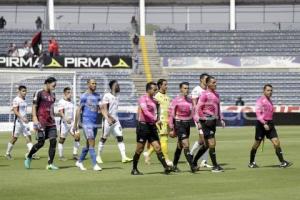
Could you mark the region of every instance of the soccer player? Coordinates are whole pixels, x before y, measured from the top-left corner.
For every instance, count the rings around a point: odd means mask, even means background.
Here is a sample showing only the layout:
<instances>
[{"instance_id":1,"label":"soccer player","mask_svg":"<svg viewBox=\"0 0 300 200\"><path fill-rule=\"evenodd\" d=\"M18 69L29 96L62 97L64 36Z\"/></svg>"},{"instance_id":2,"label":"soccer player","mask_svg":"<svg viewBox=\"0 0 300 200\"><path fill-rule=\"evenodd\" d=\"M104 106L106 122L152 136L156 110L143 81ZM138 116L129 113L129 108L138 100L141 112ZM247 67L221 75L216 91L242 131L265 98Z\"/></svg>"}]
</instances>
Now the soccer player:
<instances>
[{"instance_id":1,"label":"soccer player","mask_svg":"<svg viewBox=\"0 0 300 200\"><path fill-rule=\"evenodd\" d=\"M74 124L74 131L75 133L78 129L80 114L82 114L81 119L82 117L82 126L84 135L86 139L86 146L82 148L82 152L79 159L76 163L76 166L80 168L80 170L88 170L84 167L83 162L87 154L89 153L91 158L93 169L95 171L102 171L101 167L97 164L96 160L95 143L95 139L97 134L98 126L98 122L97 124L100 109L99 106L101 99L99 94L95 92L96 90L96 79L89 79L87 82L88 88L85 93L81 95L80 100L80 104L76 112Z\"/></svg>"},{"instance_id":2,"label":"soccer player","mask_svg":"<svg viewBox=\"0 0 300 200\"><path fill-rule=\"evenodd\" d=\"M204 73L200 75L200 84L193 89L191 94L194 108L195 108L200 97L202 92L206 90L206 79L209 75L205 73ZM200 128L199 133L199 140L195 142L191 150L191 154L194 155L197 153L201 146L202 145L204 145L204 139L203 132ZM210 168L213 167L207 164L208 156L208 149L200 159L201 161L200 167L205 167ZM199 165L196 163L194 163L195 166Z\"/></svg>"},{"instance_id":3,"label":"soccer player","mask_svg":"<svg viewBox=\"0 0 300 200\"><path fill-rule=\"evenodd\" d=\"M80 138L79 134L76 134L72 132L71 128L74 122L74 105L72 102L72 95L71 88L69 87L65 87L63 91L64 95L64 96L58 103L58 109L60 117L60 136L58 146L59 160L64 161L68 160L64 157L63 153L64 149L64 143L68 134L70 133L74 138L73 154L73 158L74 160L78 160L78 150L80 146Z\"/></svg>"},{"instance_id":4,"label":"soccer player","mask_svg":"<svg viewBox=\"0 0 300 200\"><path fill-rule=\"evenodd\" d=\"M215 137L217 121L221 122L223 128L225 127L225 123L222 116L220 106L220 99L219 95L216 91L217 84L217 80L212 76L208 76L206 80L207 90L202 93L196 107L195 112L194 121L196 121L198 129L202 129L204 136L205 141L205 145L201 146L198 152L194 157L194 163L197 163L198 159L207 151L207 148L209 148L209 152L213 166L212 168L212 172L223 172L223 167L219 166L217 162L215 150L216 142Z\"/></svg>"},{"instance_id":5,"label":"soccer player","mask_svg":"<svg viewBox=\"0 0 300 200\"><path fill-rule=\"evenodd\" d=\"M27 116L27 103L25 99L27 92L27 87L22 85L18 87L18 96L13 99L13 103L12 109L15 115L14 125L11 139L9 143L8 144L6 153L5 157L9 160L13 159L11 155L12 150L14 146L14 145L18 139L18 137L22 134L26 139L27 144L28 152L30 151L33 145L32 143L30 130L29 128Z\"/></svg>"},{"instance_id":6,"label":"soccer player","mask_svg":"<svg viewBox=\"0 0 300 200\"><path fill-rule=\"evenodd\" d=\"M102 125L103 131L103 133L100 140L98 145L98 149L97 162L99 163L103 163L102 159L101 158L101 154L103 151L105 142L111 133L116 139L118 143L118 147L121 154L121 159L122 163L132 162L132 159L127 157L126 154L124 141L121 124L120 123L118 117L118 112L119 98L118 93L120 92L120 88L118 82L115 80L109 81L109 85L111 92L104 94L100 107L101 107L102 114L104 118Z\"/></svg>"},{"instance_id":7,"label":"soccer player","mask_svg":"<svg viewBox=\"0 0 300 200\"><path fill-rule=\"evenodd\" d=\"M282 151L276 129L274 125L273 118L273 104L271 99L272 95L273 89L272 85L268 84L266 84L263 89L263 94L256 102L256 119L257 117L256 127L255 140L250 153L250 162L248 166L250 168L257 168L258 166L255 162L255 158L256 152L265 136L271 141L275 149L275 152L280 162L280 163L279 167L283 168L287 168L293 164L289 162L285 160L284 160Z\"/></svg>"},{"instance_id":8,"label":"soccer player","mask_svg":"<svg viewBox=\"0 0 300 200\"><path fill-rule=\"evenodd\" d=\"M32 115L33 125L37 133L37 138L38 142L32 147L24 162L25 168L29 169L31 164L32 157L39 149L43 147L46 139L49 139L50 144L48 154L49 155L48 164L46 168L48 170L55 170L60 169L52 163L55 157L57 132L54 115L55 92L53 92L56 86L56 80L54 77L50 77L45 80L44 84L44 88L35 92L33 99L32 111Z\"/></svg>"},{"instance_id":9,"label":"soccer player","mask_svg":"<svg viewBox=\"0 0 300 200\"><path fill-rule=\"evenodd\" d=\"M173 170L167 164L163 154L161 151L161 147L159 141L156 125L161 126L162 124L160 120L160 117L156 114L158 110L157 105L158 105L154 98L157 91L157 84L153 82L148 82L146 85L146 94L140 97L138 101L138 122L136 130L137 139L136 137L137 144L135 153L133 159L133 168L131 172L132 175L144 175L138 169L137 167L140 156L144 149L146 142L150 143L154 148L156 152L158 159L162 164L165 170L165 173L168 174Z\"/></svg>"},{"instance_id":10,"label":"soccer player","mask_svg":"<svg viewBox=\"0 0 300 200\"><path fill-rule=\"evenodd\" d=\"M160 120L162 123L161 127L157 125L158 133L159 133L161 149L165 158L166 161L169 166L173 166L173 164L168 155L168 136L170 129L168 123L168 110L170 102L170 98L167 94L168 85L167 80L163 79L159 79L157 83L158 88L159 90L155 96L154 97L157 102L158 102L159 106ZM154 152L154 148L150 145L150 148L145 152L143 154L145 158L145 162L150 165L150 157L153 152Z\"/></svg>"},{"instance_id":11,"label":"soccer player","mask_svg":"<svg viewBox=\"0 0 300 200\"><path fill-rule=\"evenodd\" d=\"M180 171L177 166L180 156L182 149L184 150L184 154L188 162L193 173L196 171L196 167L192 163L193 157L190 152L189 147L190 126L190 122L193 118L193 114L194 110L192 103L192 99L188 97L189 93L189 82L183 82L179 84L180 93L177 97L172 100L169 110L169 125L171 129L170 134L172 136L177 136L178 140L173 162L174 166L173 171Z\"/></svg>"}]
</instances>

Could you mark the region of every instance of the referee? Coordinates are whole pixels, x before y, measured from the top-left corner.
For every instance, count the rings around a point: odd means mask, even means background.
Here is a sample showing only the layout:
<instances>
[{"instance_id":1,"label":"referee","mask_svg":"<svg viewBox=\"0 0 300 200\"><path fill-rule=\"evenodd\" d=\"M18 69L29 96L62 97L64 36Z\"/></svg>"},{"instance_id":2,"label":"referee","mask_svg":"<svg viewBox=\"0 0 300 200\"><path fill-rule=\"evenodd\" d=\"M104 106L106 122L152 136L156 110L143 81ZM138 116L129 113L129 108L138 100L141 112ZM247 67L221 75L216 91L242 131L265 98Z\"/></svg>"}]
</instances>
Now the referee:
<instances>
[{"instance_id":1,"label":"referee","mask_svg":"<svg viewBox=\"0 0 300 200\"><path fill-rule=\"evenodd\" d=\"M266 84L263 89L263 95L257 100L256 105L256 114L257 120L256 125L255 140L250 153L250 162L248 166L250 168L258 168L258 166L255 162L255 157L257 150L264 139L265 137L269 139L272 143L275 149L276 154L280 162L280 163L279 167L283 168L287 168L293 164L289 162L285 160L284 160L282 151L276 129L275 128L273 121L273 104L271 98L273 90L273 89L272 85L268 84Z\"/></svg>"},{"instance_id":2,"label":"referee","mask_svg":"<svg viewBox=\"0 0 300 200\"><path fill-rule=\"evenodd\" d=\"M153 82L148 82L146 85L146 94L140 97L138 101L138 122L136 130L136 138L137 144L135 153L133 159L133 167L131 173L133 175L144 175L138 169L137 167L140 156L144 149L146 141L151 144L156 152L158 159L163 166L165 170L165 174L169 174L173 169L167 165L165 158L161 150L157 129L156 125L161 126L162 124L158 115L157 117L158 109L158 104L156 100L155 102L154 96L157 92L157 84Z\"/></svg>"}]
</instances>

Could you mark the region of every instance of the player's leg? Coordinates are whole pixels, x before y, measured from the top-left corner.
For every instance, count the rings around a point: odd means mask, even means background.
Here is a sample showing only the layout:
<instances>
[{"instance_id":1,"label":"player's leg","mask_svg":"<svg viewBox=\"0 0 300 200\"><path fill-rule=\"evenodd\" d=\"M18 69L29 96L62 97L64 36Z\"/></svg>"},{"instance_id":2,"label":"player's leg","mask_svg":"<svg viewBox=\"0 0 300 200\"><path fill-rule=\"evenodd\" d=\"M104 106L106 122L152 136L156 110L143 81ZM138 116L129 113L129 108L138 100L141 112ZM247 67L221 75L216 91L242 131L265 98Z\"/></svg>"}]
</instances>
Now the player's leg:
<instances>
[{"instance_id":1,"label":"player's leg","mask_svg":"<svg viewBox=\"0 0 300 200\"><path fill-rule=\"evenodd\" d=\"M165 170L165 173L168 174L171 172L172 168L169 166L168 165L166 162L165 158L161 150L161 148L158 138L156 139L151 141L151 145L152 145L157 155L158 160L160 161L163 166Z\"/></svg>"},{"instance_id":2,"label":"player's leg","mask_svg":"<svg viewBox=\"0 0 300 200\"><path fill-rule=\"evenodd\" d=\"M46 128L45 133L46 131L46 138L49 138L49 147L48 154L49 158L48 160L48 164L46 168L48 170L55 170L59 169L58 167L53 164L53 163L55 156L56 151L57 137L57 131L56 127L49 127L51 128Z\"/></svg>"},{"instance_id":3,"label":"player's leg","mask_svg":"<svg viewBox=\"0 0 300 200\"><path fill-rule=\"evenodd\" d=\"M22 128L20 124L16 121L15 121L13 129L12 136L9 142L8 141L6 153L5 155L6 159L11 160L13 159L11 155L11 153L13 149L14 145L18 139L18 138L22 132Z\"/></svg>"},{"instance_id":4,"label":"player's leg","mask_svg":"<svg viewBox=\"0 0 300 200\"><path fill-rule=\"evenodd\" d=\"M89 144L87 139L86 137L85 130L83 127L83 132L86 139L86 144L82 149L82 151L78 160L77 160L75 165L81 170L88 170L84 167L83 162L85 160L86 156L88 153L89 148Z\"/></svg>"},{"instance_id":5,"label":"player's leg","mask_svg":"<svg viewBox=\"0 0 300 200\"><path fill-rule=\"evenodd\" d=\"M101 171L102 169L97 163L96 159L95 144L95 140L97 133L97 129L96 127L92 127L88 129L88 138L87 136L88 140L89 152L90 155L93 168L94 171Z\"/></svg>"},{"instance_id":6,"label":"player's leg","mask_svg":"<svg viewBox=\"0 0 300 200\"><path fill-rule=\"evenodd\" d=\"M280 141L278 137L277 132L274 126L269 132L269 134L267 134L267 138L270 139L274 147L275 151L276 154L280 162L280 166L281 168L285 168L290 166L293 164L290 162L286 161L283 157L283 153L281 148Z\"/></svg>"},{"instance_id":7,"label":"player's leg","mask_svg":"<svg viewBox=\"0 0 300 200\"><path fill-rule=\"evenodd\" d=\"M159 128L158 130L160 141L161 148L167 163L169 166L173 166L173 164L171 160L169 159L168 150L168 137L169 131L168 122L163 122L162 125L161 129Z\"/></svg>"},{"instance_id":8,"label":"player's leg","mask_svg":"<svg viewBox=\"0 0 300 200\"><path fill-rule=\"evenodd\" d=\"M180 172L180 170L177 165L178 165L178 164L182 150L182 146L179 140L178 141L176 147L175 154L174 152L173 165L173 171L176 172Z\"/></svg>"},{"instance_id":9,"label":"player's leg","mask_svg":"<svg viewBox=\"0 0 300 200\"><path fill-rule=\"evenodd\" d=\"M38 130L37 133L38 142L35 144L33 146L27 156L24 162L25 168L29 169L31 164L32 157L38 150L44 146L45 141L46 137L45 139L45 133L44 129L42 132L42 130Z\"/></svg>"},{"instance_id":10,"label":"player's leg","mask_svg":"<svg viewBox=\"0 0 300 200\"><path fill-rule=\"evenodd\" d=\"M133 157L133 166L131 172L132 175L144 175L138 169L138 164L140 156L144 149L145 145L145 144L147 141L147 135L149 132L149 130L146 124L141 124L143 123L138 122L136 129L136 141L137 143L135 153Z\"/></svg>"},{"instance_id":11,"label":"player's leg","mask_svg":"<svg viewBox=\"0 0 300 200\"><path fill-rule=\"evenodd\" d=\"M122 128L119 122L117 122L113 125L112 130L112 134L116 137L117 141L118 145L117 143L121 156L121 159L122 163L125 163L133 161L131 160L133 159L126 156L126 151L123 135Z\"/></svg>"},{"instance_id":12,"label":"player's leg","mask_svg":"<svg viewBox=\"0 0 300 200\"><path fill-rule=\"evenodd\" d=\"M78 154L80 147L80 137L75 139L74 138L73 151L73 160L79 160Z\"/></svg>"},{"instance_id":13,"label":"player's leg","mask_svg":"<svg viewBox=\"0 0 300 200\"><path fill-rule=\"evenodd\" d=\"M13 159L13 156L12 158L11 153L13 149L14 145L18 139L18 137L12 136L11 140L8 142L6 153L5 155L6 159L11 160Z\"/></svg>"},{"instance_id":14,"label":"player's leg","mask_svg":"<svg viewBox=\"0 0 300 200\"><path fill-rule=\"evenodd\" d=\"M102 164L103 162L101 157L102 151L103 153L105 142L106 144L107 139L109 136L111 131L111 127L106 120L103 121L102 132L103 130L102 135L99 141L98 146L97 156L96 159L97 163Z\"/></svg>"},{"instance_id":15,"label":"player's leg","mask_svg":"<svg viewBox=\"0 0 300 200\"><path fill-rule=\"evenodd\" d=\"M69 131L67 127L68 126L63 123L61 123L60 128L60 136L58 144L58 147L59 159L60 161L64 161L68 160L64 157L64 144Z\"/></svg>"},{"instance_id":16,"label":"player's leg","mask_svg":"<svg viewBox=\"0 0 300 200\"><path fill-rule=\"evenodd\" d=\"M209 153L207 148L207 151L201 156L199 160L201 161L200 166L201 167L212 168L212 166L208 164L208 157ZM200 130L199 138L201 141L202 145L206 145L205 144L204 134L202 130Z\"/></svg>"},{"instance_id":17,"label":"player's leg","mask_svg":"<svg viewBox=\"0 0 300 200\"><path fill-rule=\"evenodd\" d=\"M215 149L216 145L216 141L214 136L212 137L207 140L209 149L209 154L213 165L212 172L223 172L223 168L222 167L218 165L216 155Z\"/></svg>"},{"instance_id":18,"label":"player's leg","mask_svg":"<svg viewBox=\"0 0 300 200\"><path fill-rule=\"evenodd\" d=\"M148 146L147 151L146 151L143 153L145 161L146 164L150 165L151 163L151 156L154 151L154 149L152 145L148 144L147 143Z\"/></svg>"},{"instance_id":19,"label":"player's leg","mask_svg":"<svg viewBox=\"0 0 300 200\"><path fill-rule=\"evenodd\" d=\"M255 128L255 138L254 142L250 151L250 161L248 165L249 168L258 168L258 166L255 161L255 157L256 157L257 150L261 144L262 140L264 140L264 139L266 132L263 126L258 122L257 121Z\"/></svg>"}]
</instances>

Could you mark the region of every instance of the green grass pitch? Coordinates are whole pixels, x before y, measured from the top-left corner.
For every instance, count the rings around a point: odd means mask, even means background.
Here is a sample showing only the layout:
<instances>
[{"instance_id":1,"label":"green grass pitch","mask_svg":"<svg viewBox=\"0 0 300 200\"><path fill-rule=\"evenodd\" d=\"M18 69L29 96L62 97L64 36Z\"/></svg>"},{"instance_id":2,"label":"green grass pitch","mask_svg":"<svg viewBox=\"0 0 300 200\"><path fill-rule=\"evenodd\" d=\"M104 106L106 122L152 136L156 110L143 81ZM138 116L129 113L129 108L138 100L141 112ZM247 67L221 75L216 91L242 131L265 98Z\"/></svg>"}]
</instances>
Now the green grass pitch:
<instances>
[{"instance_id":1,"label":"green grass pitch","mask_svg":"<svg viewBox=\"0 0 300 200\"><path fill-rule=\"evenodd\" d=\"M56 200L60 199L117 200L188 200L196 199L215 200L221 200L289 199L300 199L300 158L299 153L300 142L299 127L293 126L277 126L278 131L281 141L285 158L295 164L289 168L283 170L277 167L278 161L270 142L266 140L264 152L258 151L256 160L260 168L251 170L247 166L249 159L249 151L252 144L254 127L217 129L217 158L219 162L225 169L225 173L212 173L205 168L195 174L191 174L182 154L179 167L183 172L169 175L162 174L163 169L153 154L151 166L145 165L142 155L140 160L139 169L146 175L142 176L130 176L131 164L121 164L120 155L114 138L109 138L102 157L104 162L101 166L104 171L96 172L91 170L90 158L84 162L89 171L81 171L74 166L75 162L71 160L64 162L58 160L56 155L55 164L61 168L57 171L46 171L48 141L43 149L39 153L41 160L32 162L32 169L28 170L24 169L23 164L26 149L24 137L19 139L12 153L14 160L7 160L3 157L10 134L6 133L0 134L0 200L7 200ZM135 148L135 129L125 129L124 132L127 152L128 156L132 156ZM72 137L68 137L65 152L66 157L71 158ZM175 146L177 140L169 138L169 153L172 159ZM193 127L190 141L193 143L197 137L196 131Z\"/></svg>"}]
</instances>

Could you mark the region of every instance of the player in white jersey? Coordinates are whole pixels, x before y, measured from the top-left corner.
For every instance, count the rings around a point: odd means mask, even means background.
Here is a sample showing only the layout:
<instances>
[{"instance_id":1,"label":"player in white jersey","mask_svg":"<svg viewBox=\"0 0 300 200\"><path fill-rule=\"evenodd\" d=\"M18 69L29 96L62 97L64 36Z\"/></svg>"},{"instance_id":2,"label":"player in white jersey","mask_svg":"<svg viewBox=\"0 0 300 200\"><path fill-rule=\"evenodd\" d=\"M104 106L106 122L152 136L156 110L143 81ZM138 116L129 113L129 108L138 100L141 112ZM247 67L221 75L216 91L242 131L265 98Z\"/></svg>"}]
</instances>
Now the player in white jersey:
<instances>
[{"instance_id":1,"label":"player in white jersey","mask_svg":"<svg viewBox=\"0 0 300 200\"><path fill-rule=\"evenodd\" d=\"M200 75L200 84L193 89L191 94L194 108L195 108L199 98L200 97L202 92L206 90L206 79L209 75L205 73L204 73ZM197 153L201 146L202 145L204 145L204 139L203 132L200 128L199 133L199 140L195 142L191 150L191 154L195 157ZM201 161L200 167L206 167L210 168L213 167L207 164L208 156L208 150L207 150L200 159ZM198 166L197 165L197 161L199 160L195 160L194 165Z\"/></svg>"},{"instance_id":2,"label":"player in white jersey","mask_svg":"<svg viewBox=\"0 0 300 200\"><path fill-rule=\"evenodd\" d=\"M67 87L63 89L64 95L64 96L58 103L58 109L60 117L60 130L59 128L60 136L59 142L58 144L59 160L64 161L68 160L64 157L63 150L64 152L64 146L63 146L67 136L69 133L74 137L73 156L73 160L78 160L78 152L80 145L80 139L79 134L76 134L71 131L71 127L73 126L74 120L74 105L72 102L72 93L71 88Z\"/></svg>"},{"instance_id":3,"label":"player in white jersey","mask_svg":"<svg viewBox=\"0 0 300 200\"><path fill-rule=\"evenodd\" d=\"M118 110L119 98L118 93L120 92L120 88L118 82L115 80L109 81L109 85L111 92L104 95L100 106L103 117L103 124L102 122L103 129L103 133L100 139L98 146L97 162L99 163L103 163L102 159L101 158L101 154L103 151L105 142L110 135L112 135L117 139L118 145L121 155L121 161L124 163L131 162L132 160L133 159L127 157L126 154L125 149L125 145L123 139L123 137L122 128L118 118Z\"/></svg>"},{"instance_id":4,"label":"player in white jersey","mask_svg":"<svg viewBox=\"0 0 300 200\"><path fill-rule=\"evenodd\" d=\"M5 157L10 160L13 159L11 155L12 150L19 136L22 135L26 138L28 152L30 151L33 145L31 139L31 135L27 117L27 102L25 101L26 93L27 95L27 90L26 86L21 85L18 89L18 95L13 100L12 111L14 112L15 116L13 130L11 139L9 143L8 144L6 153Z\"/></svg>"}]
</instances>

